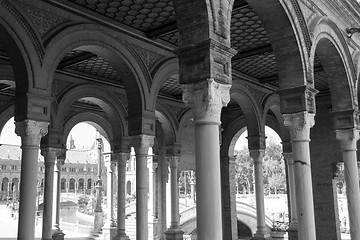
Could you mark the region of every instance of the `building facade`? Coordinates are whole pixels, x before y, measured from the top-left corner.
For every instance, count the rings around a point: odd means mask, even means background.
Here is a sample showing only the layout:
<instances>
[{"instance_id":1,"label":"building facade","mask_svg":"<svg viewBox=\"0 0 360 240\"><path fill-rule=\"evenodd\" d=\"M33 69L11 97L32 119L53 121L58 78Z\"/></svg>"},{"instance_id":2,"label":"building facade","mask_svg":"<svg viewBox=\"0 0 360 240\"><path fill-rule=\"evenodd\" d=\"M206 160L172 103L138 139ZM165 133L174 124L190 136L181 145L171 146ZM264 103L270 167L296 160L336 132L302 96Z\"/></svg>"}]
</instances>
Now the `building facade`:
<instances>
[{"instance_id":1,"label":"building facade","mask_svg":"<svg viewBox=\"0 0 360 240\"><path fill-rule=\"evenodd\" d=\"M270 231L265 225L262 166L266 137L264 132L265 124L276 130L282 140L284 157L288 168L290 227L290 238L304 240L327 239L341 239L334 180L334 173L338 162L344 162L351 239L360 239L360 201L357 159L357 141L359 137L358 103L360 6L356 0L221 0L217 1L201 0L41 0L0 0L0 128L13 116L15 120L16 132L21 138L21 173L18 239L34 240L35 209L39 148L44 152L44 212L43 239L63 236L56 220L57 193L61 184L61 169L65 159L67 137L73 126L80 122L90 123L110 142L111 154L105 162L109 183L117 171L117 224L110 215L102 229L107 238L126 239L124 217L126 163L133 147L136 159L136 235L138 240L158 239L181 239L182 231L179 225L177 173L184 170L196 170L197 225L197 239L203 240L238 239L234 175L234 146L239 135L247 128L250 154L254 163L257 216L257 230L251 234L254 239L270 239ZM170 194L166 194L166 183L170 185ZM109 214L113 204L109 201ZM109 184L107 191L114 191Z\"/></svg>"}]
</instances>

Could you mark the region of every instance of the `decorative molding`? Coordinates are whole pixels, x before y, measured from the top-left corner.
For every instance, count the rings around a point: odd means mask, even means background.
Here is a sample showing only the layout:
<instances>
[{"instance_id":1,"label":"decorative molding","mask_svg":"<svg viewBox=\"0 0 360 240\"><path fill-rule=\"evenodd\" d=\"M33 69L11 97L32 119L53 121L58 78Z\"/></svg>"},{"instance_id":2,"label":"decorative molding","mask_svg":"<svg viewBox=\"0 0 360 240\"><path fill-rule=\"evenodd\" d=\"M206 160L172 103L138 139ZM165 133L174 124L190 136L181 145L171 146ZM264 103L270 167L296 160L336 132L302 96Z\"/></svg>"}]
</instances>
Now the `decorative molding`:
<instances>
[{"instance_id":1,"label":"decorative molding","mask_svg":"<svg viewBox=\"0 0 360 240\"><path fill-rule=\"evenodd\" d=\"M218 83L213 80L215 79L206 79L208 80L193 84L182 84L183 94L183 100L186 105L190 106L194 114L195 123L204 122L202 123L210 122L220 124L220 119L221 111L222 107L227 106L230 100L230 93L229 93L231 85Z\"/></svg>"},{"instance_id":2,"label":"decorative molding","mask_svg":"<svg viewBox=\"0 0 360 240\"><path fill-rule=\"evenodd\" d=\"M20 1L16 1L18 4L24 11L35 27L39 32L42 37L43 37L51 30L57 25L58 25L68 20L64 18L57 15L35 7L28 4L26 4Z\"/></svg>"},{"instance_id":3,"label":"decorative molding","mask_svg":"<svg viewBox=\"0 0 360 240\"><path fill-rule=\"evenodd\" d=\"M172 105L167 105L178 119L181 114L186 108L181 107Z\"/></svg>"},{"instance_id":4,"label":"decorative molding","mask_svg":"<svg viewBox=\"0 0 360 240\"><path fill-rule=\"evenodd\" d=\"M11 3L8 2L10 1L5 0L3 1L1 1L0 4L1 5L9 12L14 16L23 27L27 33L30 39L34 46L38 56L40 63L44 62L43 61L44 54L44 50L42 45L43 44L39 42L35 32L34 31L30 26L28 22L25 19Z\"/></svg>"},{"instance_id":5,"label":"decorative molding","mask_svg":"<svg viewBox=\"0 0 360 240\"><path fill-rule=\"evenodd\" d=\"M265 150L263 149L258 149L254 150L249 150L250 157L253 159L254 163L262 163L263 159L265 155Z\"/></svg>"},{"instance_id":6,"label":"decorative molding","mask_svg":"<svg viewBox=\"0 0 360 240\"><path fill-rule=\"evenodd\" d=\"M123 106L126 111L128 110L128 103L126 94L117 94L118 99L119 99Z\"/></svg>"},{"instance_id":7,"label":"decorative molding","mask_svg":"<svg viewBox=\"0 0 360 240\"><path fill-rule=\"evenodd\" d=\"M355 151L356 153L357 147L357 142L359 139L359 130L353 128L351 129L335 130L336 134L336 138L340 141L341 149L343 151Z\"/></svg>"},{"instance_id":8,"label":"decorative molding","mask_svg":"<svg viewBox=\"0 0 360 240\"><path fill-rule=\"evenodd\" d=\"M132 44L132 46L141 58L148 68L149 69L151 69L154 65L157 62L161 59L165 57L161 55L152 51L147 50L136 45Z\"/></svg>"},{"instance_id":9,"label":"decorative molding","mask_svg":"<svg viewBox=\"0 0 360 240\"><path fill-rule=\"evenodd\" d=\"M147 156L149 148L153 146L154 144L154 136L141 134L140 135L131 137L131 144L134 148L136 157L137 156Z\"/></svg>"}]
</instances>

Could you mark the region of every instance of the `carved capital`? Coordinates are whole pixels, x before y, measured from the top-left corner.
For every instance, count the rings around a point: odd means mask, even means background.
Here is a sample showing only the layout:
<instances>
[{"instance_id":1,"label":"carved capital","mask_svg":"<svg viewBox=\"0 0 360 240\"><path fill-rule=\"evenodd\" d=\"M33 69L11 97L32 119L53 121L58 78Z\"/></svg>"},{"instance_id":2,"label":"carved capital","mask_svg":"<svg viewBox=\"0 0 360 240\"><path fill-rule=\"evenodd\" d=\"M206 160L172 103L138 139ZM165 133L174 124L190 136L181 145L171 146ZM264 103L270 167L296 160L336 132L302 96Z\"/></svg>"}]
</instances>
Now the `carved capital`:
<instances>
[{"instance_id":1,"label":"carved capital","mask_svg":"<svg viewBox=\"0 0 360 240\"><path fill-rule=\"evenodd\" d=\"M134 136L132 139L132 146L134 147L136 155L148 155L148 149L154 145L154 136L149 135L145 135L141 134L142 135Z\"/></svg>"},{"instance_id":2,"label":"carved capital","mask_svg":"<svg viewBox=\"0 0 360 240\"><path fill-rule=\"evenodd\" d=\"M178 168L179 158L179 156L168 156L167 159L169 163L170 168Z\"/></svg>"},{"instance_id":3,"label":"carved capital","mask_svg":"<svg viewBox=\"0 0 360 240\"><path fill-rule=\"evenodd\" d=\"M314 121L315 114L306 112L298 112L300 113L287 114L283 114L284 121L284 125L289 128L292 142L297 141L310 141L309 136L310 138L310 129L315 123L315 119Z\"/></svg>"},{"instance_id":4,"label":"carved capital","mask_svg":"<svg viewBox=\"0 0 360 240\"><path fill-rule=\"evenodd\" d=\"M230 94L229 92L231 85L218 83L211 79L207 79L209 80L193 84L186 84L182 85L183 93L183 100L186 105L190 106L193 112L195 123L211 122L213 123L220 124L220 119L221 111L222 107L227 105L230 100Z\"/></svg>"},{"instance_id":5,"label":"carved capital","mask_svg":"<svg viewBox=\"0 0 360 240\"><path fill-rule=\"evenodd\" d=\"M23 120L25 121L17 122L15 123L16 127L15 128L15 133L19 136L21 137L22 143L22 147L25 146L39 146L41 138L47 134L48 132L48 127L49 123L47 122L42 122L30 120Z\"/></svg>"},{"instance_id":6,"label":"carved capital","mask_svg":"<svg viewBox=\"0 0 360 240\"><path fill-rule=\"evenodd\" d=\"M54 165L57 157L61 154L61 149L59 148L52 148L48 147L50 148L42 148L41 151L41 155L44 156L44 162L45 166L49 164L50 165Z\"/></svg>"},{"instance_id":7,"label":"carved capital","mask_svg":"<svg viewBox=\"0 0 360 240\"><path fill-rule=\"evenodd\" d=\"M357 142L359 139L359 130L352 128L353 129L335 130L336 134L336 138L340 141L341 149L343 151L356 151L357 149Z\"/></svg>"},{"instance_id":8,"label":"carved capital","mask_svg":"<svg viewBox=\"0 0 360 240\"><path fill-rule=\"evenodd\" d=\"M120 166L121 166L125 167L130 157L130 153L124 152L121 152L117 153L112 153L111 155L112 161L118 162L116 163Z\"/></svg>"},{"instance_id":9,"label":"carved capital","mask_svg":"<svg viewBox=\"0 0 360 240\"><path fill-rule=\"evenodd\" d=\"M254 163L262 163L265 153L265 150L263 149L258 149L256 150L249 150L250 156L253 159Z\"/></svg>"}]
</instances>

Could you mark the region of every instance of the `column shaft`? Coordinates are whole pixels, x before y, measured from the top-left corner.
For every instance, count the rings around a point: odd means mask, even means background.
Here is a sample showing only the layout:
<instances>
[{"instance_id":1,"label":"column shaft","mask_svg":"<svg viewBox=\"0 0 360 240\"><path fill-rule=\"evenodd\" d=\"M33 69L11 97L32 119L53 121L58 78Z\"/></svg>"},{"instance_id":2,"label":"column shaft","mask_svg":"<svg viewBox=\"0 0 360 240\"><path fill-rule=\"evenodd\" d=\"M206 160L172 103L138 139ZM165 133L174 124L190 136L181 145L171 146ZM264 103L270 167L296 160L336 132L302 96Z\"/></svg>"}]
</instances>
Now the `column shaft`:
<instances>
[{"instance_id":1,"label":"column shaft","mask_svg":"<svg viewBox=\"0 0 360 240\"><path fill-rule=\"evenodd\" d=\"M177 176L178 157L172 157L170 160L170 176L171 206L171 224L170 228L177 229L179 226L179 194Z\"/></svg>"},{"instance_id":2,"label":"column shaft","mask_svg":"<svg viewBox=\"0 0 360 240\"><path fill-rule=\"evenodd\" d=\"M52 218L53 210L53 195L54 173L54 166L56 158L59 153L59 149L48 148L46 149L42 149L42 155L44 156L45 168L45 186L44 190L43 209L43 215L42 238L44 240L52 240L52 222L53 216Z\"/></svg>"},{"instance_id":3,"label":"column shaft","mask_svg":"<svg viewBox=\"0 0 360 240\"><path fill-rule=\"evenodd\" d=\"M295 180L294 165L293 154L291 153L283 153L288 171L288 181L289 187L288 191L289 191L290 212L291 220L290 218L289 230L293 231L297 231L297 213L296 208L297 210L296 201L296 193Z\"/></svg>"},{"instance_id":4,"label":"column shaft","mask_svg":"<svg viewBox=\"0 0 360 240\"><path fill-rule=\"evenodd\" d=\"M346 192L348 203L348 210L350 226L350 231L351 239L360 239L360 202L359 181L358 170L357 153L357 149L356 144L359 138L359 134L358 130L352 129L345 130L337 130L336 133L338 139L340 140L343 160L344 164L344 171L346 186Z\"/></svg>"},{"instance_id":5,"label":"column shaft","mask_svg":"<svg viewBox=\"0 0 360 240\"><path fill-rule=\"evenodd\" d=\"M29 240L34 239L35 220L36 204L37 183L38 165L38 161L40 140L47 132L48 123L29 120L24 120L26 121L16 123L16 129L15 131L17 135L21 136L22 146L21 176L20 191L19 216L18 227L18 240Z\"/></svg>"},{"instance_id":6,"label":"column shaft","mask_svg":"<svg viewBox=\"0 0 360 240\"><path fill-rule=\"evenodd\" d=\"M316 240L314 209L313 199L312 178L311 173L309 144L310 138L310 129L314 124L314 115L306 112L300 112L302 113L288 114L284 114L284 124L289 127L291 138L294 162L295 181L298 224L298 234L299 240Z\"/></svg>"},{"instance_id":7,"label":"column shaft","mask_svg":"<svg viewBox=\"0 0 360 240\"><path fill-rule=\"evenodd\" d=\"M118 199L117 220L117 234L114 240L122 240L129 239L125 232L125 215L126 207L125 209L126 191L125 187L126 177L126 163L128 158L129 160L129 154L127 153L114 153L114 158L118 159L117 160L118 172Z\"/></svg>"}]
</instances>

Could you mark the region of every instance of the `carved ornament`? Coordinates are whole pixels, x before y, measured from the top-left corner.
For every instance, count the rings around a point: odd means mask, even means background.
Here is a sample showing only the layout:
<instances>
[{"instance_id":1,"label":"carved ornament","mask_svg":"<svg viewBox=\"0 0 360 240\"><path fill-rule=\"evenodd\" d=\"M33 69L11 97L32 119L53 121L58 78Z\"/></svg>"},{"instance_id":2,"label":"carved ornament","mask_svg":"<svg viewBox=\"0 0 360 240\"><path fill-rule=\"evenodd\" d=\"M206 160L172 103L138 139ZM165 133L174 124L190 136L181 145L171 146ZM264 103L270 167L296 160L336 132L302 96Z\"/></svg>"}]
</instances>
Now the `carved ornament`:
<instances>
[{"instance_id":1,"label":"carved ornament","mask_svg":"<svg viewBox=\"0 0 360 240\"><path fill-rule=\"evenodd\" d=\"M289 128L290 132L291 140L294 141L298 140L303 141L310 141L309 136L310 138L310 128L314 126L315 122L315 114L306 112L298 112L300 113L287 114L283 114L284 121L284 125Z\"/></svg>"},{"instance_id":2,"label":"carved ornament","mask_svg":"<svg viewBox=\"0 0 360 240\"><path fill-rule=\"evenodd\" d=\"M212 79L208 79L205 81L193 84L186 84L182 85L183 93L183 100L186 105L191 107L194 117L195 123L206 122L212 122L220 125L220 120L221 110L223 106L227 106L230 100L230 94L229 92L231 85L218 83Z\"/></svg>"},{"instance_id":3,"label":"carved ornament","mask_svg":"<svg viewBox=\"0 0 360 240\"><path fill-rule=\"evenodd\" d=\"M49 123L47 122L41 122L30 120L23 120L25 121L15 123L16 127L15 129L15 133L22 138L22 147L27 146L34 146L38 147L40 145L40 141L42 137L46 135L48 132L48 127Z\"/></svg>"}]
</instances>

